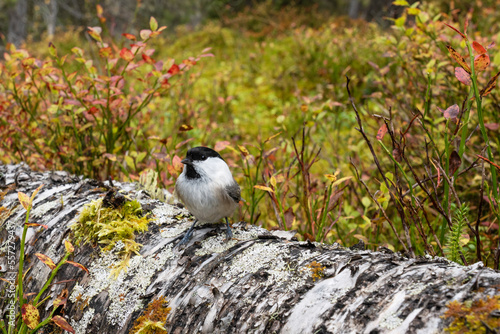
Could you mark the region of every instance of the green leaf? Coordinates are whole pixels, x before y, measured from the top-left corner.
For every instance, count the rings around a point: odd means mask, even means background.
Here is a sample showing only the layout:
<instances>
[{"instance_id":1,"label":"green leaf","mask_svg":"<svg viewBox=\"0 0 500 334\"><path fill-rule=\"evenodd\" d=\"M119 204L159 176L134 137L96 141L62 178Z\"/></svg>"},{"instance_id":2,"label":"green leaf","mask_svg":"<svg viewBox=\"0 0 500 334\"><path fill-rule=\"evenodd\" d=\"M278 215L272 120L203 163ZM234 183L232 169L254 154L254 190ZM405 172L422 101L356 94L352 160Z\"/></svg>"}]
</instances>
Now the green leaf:
<instances>
[{"instance_id":1,"label":"green leaf","mask_svg":"<svg viewBox=\"0 0 500 334\"><path fill-rule=\"evenodd\" d=\"M158 28L158 24L157 20L153 17L151 17L150 20L149 25L150 23L150 28L152 31L156 31Z\"/></svg>"}]
</instances>

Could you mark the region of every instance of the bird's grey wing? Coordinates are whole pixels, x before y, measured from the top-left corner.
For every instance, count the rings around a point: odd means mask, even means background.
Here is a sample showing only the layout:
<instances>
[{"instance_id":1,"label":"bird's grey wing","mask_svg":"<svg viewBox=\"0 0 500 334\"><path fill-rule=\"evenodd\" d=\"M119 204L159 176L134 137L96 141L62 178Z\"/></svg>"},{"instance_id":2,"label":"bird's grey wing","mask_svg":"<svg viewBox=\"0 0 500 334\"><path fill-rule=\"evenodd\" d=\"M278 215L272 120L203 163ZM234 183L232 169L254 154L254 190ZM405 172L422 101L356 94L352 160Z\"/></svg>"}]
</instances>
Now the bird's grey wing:
<instances>
[{"instance_id":1,"label":"bird's grey wing","mask_svg":"<svg viewBox=\"0 0 500 334\"><path fill-rule=\"evenodd\" d=\"M239 186L235 181L234 183L230 185L225 188L228 195L237 203L241 200L241 191Z\"/></svg>"}]
</instances>

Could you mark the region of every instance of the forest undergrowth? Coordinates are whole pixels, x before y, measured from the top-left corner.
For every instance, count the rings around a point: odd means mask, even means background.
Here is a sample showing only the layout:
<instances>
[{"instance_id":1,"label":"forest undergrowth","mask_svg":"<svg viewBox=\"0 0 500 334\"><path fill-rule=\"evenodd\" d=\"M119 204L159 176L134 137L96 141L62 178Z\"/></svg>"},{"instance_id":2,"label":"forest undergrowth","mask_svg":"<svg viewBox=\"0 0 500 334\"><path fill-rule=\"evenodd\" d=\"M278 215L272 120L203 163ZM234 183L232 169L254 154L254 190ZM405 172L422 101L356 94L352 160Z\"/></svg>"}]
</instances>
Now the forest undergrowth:
<instances>
[{"instance_id":1,"label":"forest undergrowth","mask_svg":"<svg viewBox=\"0 0 500 334\"><path fill-rule=\"evenodd\" d=\"M235 218L273 229L298 230L300 238L349 246L361 240L371 249L382 247L412 255L438 255L466 265L481 261L494 269L499 267L499 193L497 172L499 168L499 103L496 82L500 68L500 27L496 7L477 4L470 8L450 8L445 12L431 3L409 5L406 1L394 1L404 10L388 30L367 22L339 17L313 20L314 10L305 14L297 9L273 10L264 6L193 29L178 27L175 32L167 31L153 17L143 30L116 34L107 27L105 8L97 7L96 26L81 31L77 28L59 32L54 40L32 41L19 49L9 44L0 65L0 163L24 162L38 170L63 170L93 178L138 181L144 170L157 171L159 185L171 191L182 168L181 160L190 146L204 145L217 149L228 163L242 188L243 201Z\"/></svg>"}]
</instances>

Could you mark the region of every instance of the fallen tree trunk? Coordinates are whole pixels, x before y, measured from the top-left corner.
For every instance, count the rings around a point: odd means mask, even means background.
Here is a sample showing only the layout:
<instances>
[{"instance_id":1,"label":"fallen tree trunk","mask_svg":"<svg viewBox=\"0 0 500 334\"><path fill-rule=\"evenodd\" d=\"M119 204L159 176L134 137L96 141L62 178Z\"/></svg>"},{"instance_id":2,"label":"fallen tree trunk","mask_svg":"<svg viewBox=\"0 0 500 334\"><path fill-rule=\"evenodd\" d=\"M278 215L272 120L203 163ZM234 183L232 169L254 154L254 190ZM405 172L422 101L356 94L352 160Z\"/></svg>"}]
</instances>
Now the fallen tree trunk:
<instances>
[{"instance_id":1,"label":"fallen tree trunk","mask_svg":"<svg viewBox=\"0 0 500 334\"><path fill-rule=\"evenodd\" d=\"M347 249L339 246L297 241L290 232L272 231L239 223L233 226L234 239L226 243L224 231L214 224L198 227L186 248L174 247L192 223L184 209L152 199L135 184L117 182L113 185L129 198L138 199L144 209L155 217L147 232L139 235L136 240L143 245L139 254L131 258L127 270L113 273L113 268L119 259L118 251L101 252L99 247L83 246L76 249L73 260L88 268L88 273L73 266L63 266L47 293L49 297L39 308L44 317L50 311L55 298L67 288L69 302L61 313L78 333L130 333L138 317L154 321L154 312L166 314L168 310L157 305L147 314L143 314L148 305L163 296L171 309L164 327L171 333L426 333L442 332L452 321L442 317L450 301L486 300L490 296L498 296L500 274L479 263L468 267L458 265L441 258L408 259L399 254ZM107 183L73 177L63 172L36 173L23 165L0 166L0 186L8 191L0 204L7 210L0 211L2 250L5 254L6 226L14 224L19 238L26 214L19 204L17 196L18 190L30 195L41 183L45 184L34 200L30 221L48 226L29 229L26 252L28 261L24 269L31 267L25 278L25 293L38 292L50 276L50 269L33 255L36 251L49 256L57 263L65 254L64 241L70 237L70 225L75 222L82 207L94 199L102 198L111 186ZM0 262L2 275L8 275L8 264ZM2 299L0 309L7 310L8 299ZM487 310L486 317L498 316L494 310ZM5 291L7 283L0 281L0 290ZM19 241L15 247L19 259Z\"/></svg>"}]
</instances>

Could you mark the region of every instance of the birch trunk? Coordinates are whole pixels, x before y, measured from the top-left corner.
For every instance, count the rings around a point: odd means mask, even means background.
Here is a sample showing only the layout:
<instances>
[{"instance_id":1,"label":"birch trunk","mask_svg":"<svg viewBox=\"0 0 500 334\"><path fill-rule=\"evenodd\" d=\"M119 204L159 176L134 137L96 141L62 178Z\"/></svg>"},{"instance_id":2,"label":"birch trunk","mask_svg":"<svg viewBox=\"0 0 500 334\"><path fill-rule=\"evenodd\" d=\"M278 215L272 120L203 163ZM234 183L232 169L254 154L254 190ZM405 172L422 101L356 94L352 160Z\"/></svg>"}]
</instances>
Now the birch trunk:
<instances>
[{"instance_id":1,"label":"birch trunk","mask_svg":"<svg viewBox=\"0 0 500 334\"><path fill-rule=\"evenodd\" d=\"M113 252L104 253L87 245L77 249L72 260L88 267L89 274L71 265L63 266L47 293L49 297L40 308L43 319L51 309L55 297L65 289L69 290L69 300L63 315L78 333L128 333L149 303L162 295L172 309L164 326L171 333L441 333L450 321L442 317L450 301L479 300L499 293L500 274L479 264L464 267L440 258L426 258L408 259L399 254L347 249L339 246L297 241L290 232L277 231L271 232L259 227L238 223L233 225L234 239L226 243L223 224L202 225L197 228L189 244L184 248L175 247L192 222L184 209L152 199L135 184L114 182L114 186L141 202L143 209L155 216L147 232L138 236L137 241L143 245L140 254L132 257L127 270L112 279L111 268L118 258ZM15 232L20 238L25 212L18 203L17 191L29 194L42 183L46 184L35 198L30 221L47 225L48 229L30 227L27 239L27 261L24 269L30 268L25 279L25 293L38 292L49 276L51 270L33 255L36 251L47 255L57 262L64 254L64 241L70 234L69 226L76 220L83 205L104 195L109 184L74 177L62 172L33 172L24 165L0 166L0 187L13 186L0 204L9 211L1 216L2 227L0 237L5 255L6 226L15 226ZM8 276L9 270L3 256L0 264L3 278ZM8 300L1 299L0 309L5 310ZM0 281L0 289L4 289L7 283ZM19 257L19 240L15 246Z\"/></svg>"}]
</instances>

